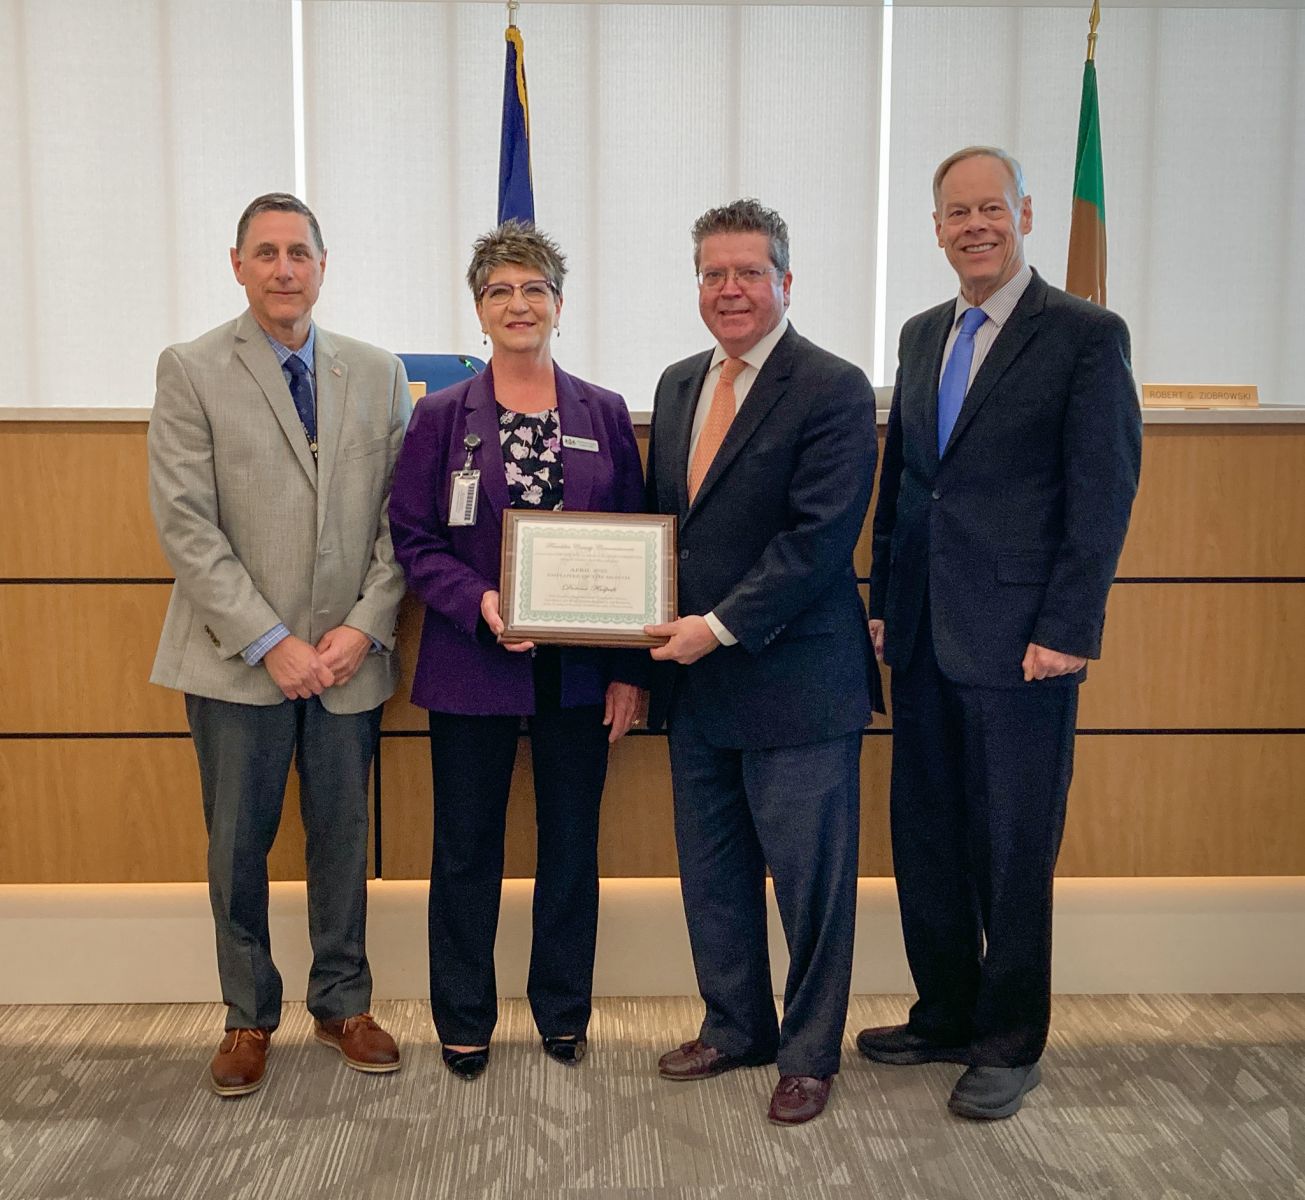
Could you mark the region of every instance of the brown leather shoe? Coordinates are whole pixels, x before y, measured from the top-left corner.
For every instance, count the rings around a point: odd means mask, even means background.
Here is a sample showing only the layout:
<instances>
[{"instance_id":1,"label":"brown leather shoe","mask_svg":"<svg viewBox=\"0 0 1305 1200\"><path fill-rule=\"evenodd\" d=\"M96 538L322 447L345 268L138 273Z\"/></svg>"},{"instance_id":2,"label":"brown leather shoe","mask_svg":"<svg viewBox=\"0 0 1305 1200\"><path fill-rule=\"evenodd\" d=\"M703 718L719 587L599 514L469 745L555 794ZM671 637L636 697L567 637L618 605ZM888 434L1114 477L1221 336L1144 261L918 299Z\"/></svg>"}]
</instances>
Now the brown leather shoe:
<instances>
[{"instance_id":1,"label":"brown leather shoe","mask_svg":"<svg viewBox=\"0 0 1305 1200\"><path fill-rule=\"evenodd\" d=\"M339 1050L348 1066L356 1070L369 1073L384 1073L396 1071L401 1067L399 1050L393 1038L380 1027L369 1012L339 1020L315 1021L315 1036L318 1041Z\"/></svg>"},{"instance_id":2,"label":"brown leather shoe","mask_svg":"<svg viewBox=\"0 0 1305 1200\"><path fill-rule=\"evenodd\" d=\"M773 1123L785 1125L797 1125L805 1123L818 1116L824 1111L832 1084L832 1077L818 1077L787 1075L781 1077L772 1095L767 1118Z\"/></svg>"},{"instance_id":3,"label":"brown leather shoe","mask_svg":"<svg viewBox=\"0 0 1305 1200\"><path fill-rule=\"evenodd\" d=\"M258 1028L237 1028L226 1031L217 1052L210 1063L210 1084L214 1092L223 1097L233 1097L252 1093L262 1086L271 1031Z\"/></svg>"},{"instance_id":4,"label":"brown leather shoe","mask_svg":"<svg viewBox=\"0 0 1305 1200\"><path fill-rule=\"evenodd\" d=\"M677 1081L691 1081L709 1078L740 1067L761 1065L774 1059L758 1059L728 1055L706 1044L700 1039L694 1039L661 1056L658 1063L659 1074L664 1078Z\"/></svg>"}]
</instances>

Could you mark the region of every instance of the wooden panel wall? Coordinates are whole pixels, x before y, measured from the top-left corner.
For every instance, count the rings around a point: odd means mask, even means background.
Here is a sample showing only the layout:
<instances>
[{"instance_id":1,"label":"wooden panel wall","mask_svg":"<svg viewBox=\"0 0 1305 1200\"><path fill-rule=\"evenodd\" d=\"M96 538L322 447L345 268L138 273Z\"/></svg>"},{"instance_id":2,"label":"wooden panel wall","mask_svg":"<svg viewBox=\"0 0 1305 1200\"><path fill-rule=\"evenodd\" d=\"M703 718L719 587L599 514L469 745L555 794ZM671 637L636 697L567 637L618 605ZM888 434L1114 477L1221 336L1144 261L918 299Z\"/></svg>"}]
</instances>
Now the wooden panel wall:
<instances>
[{"instance_id":1,"label":"wooden panel wall","mask_svg":"<svg viewBox=\"0 0 1305 1200\"><path fill-rule=\"evenodd\" d=\"M1104 661L1093 665L1082 695L1076 774L1060 873L1068 875L1305 874L1305 685L1305 429L1296 426L1147 425L1142 490L1108 614ZM158 548L147 509L144 424L0 422L0 823L0 883L197 880L204 876L204 836L197 775L179 696L146 683L166 600L170 569ZM387 878L420 878L428 869L433 807L423 713L405 699L422 614L410 601L400 619L406 681L385 711L380 766L380 868ZM676 874L664 740L636 734L615 748L604 803L601 867L609 876ZM888 874L887 801L891 738L882 720L863 740L862 873ZM508 873L532 875L534 846L529 763L524 744L509 811ZM270 862L273 878L302 878L302 835L292 775L283 830ZM862 575L869 567L868 526L855 556Z\"/></svg>"},{"instance_id":2,"label":"wooden panel wall","mask_svg":"<svg viewBox=\"0 0 1305 1200\"><path fill-rule=\"evenodd\" d=\"M156 540L148 509L145 425L132 423L5 422L0 429L0 578L103 579L170 578L172 572Z\"/></svg>"},{"instance_id":3,"label":"wooden panel wall","mask_svg":"<svg viewBox=\"0 0 1305 1200\"><path fill-rule=\"evenodd\" d=\"M198 772L189 737L129 738L37 738L0 741L0 811L8 825L0 844L0 883L192 882L205 880L206 841ZM304 878L304 833L298 814L298 779L290 772L281 827L269 861L269 877L280 881Z\"/></svg>"},{"instance_id":4,"label":"wooden panel wall","mask_svg":"<svg viewBox=\"0 0 1305 1200\"><path fill-rule=\"evenodd\" d=\"M0 662L5 664L5 685L0 688L0 732L114 733L187 731L182 695L141 682L148 679L170 591L169 583L112 584L0 583Z\"/></svg>"},{"instance_id":5,"label":"wooden panel wall","mask_svg":"<svg viewBox=\"0 0 1305 1200\"><path fill-rule=\"evenodd\" d=\"M1304 427L1275 425L1152 425L1145 428L1142 480L1131 526L1118 574L1122 577L1202 578L1206 577L1305 578L1305 522L1300 519L1305 491Z\"/></svg>"}]
</instances>

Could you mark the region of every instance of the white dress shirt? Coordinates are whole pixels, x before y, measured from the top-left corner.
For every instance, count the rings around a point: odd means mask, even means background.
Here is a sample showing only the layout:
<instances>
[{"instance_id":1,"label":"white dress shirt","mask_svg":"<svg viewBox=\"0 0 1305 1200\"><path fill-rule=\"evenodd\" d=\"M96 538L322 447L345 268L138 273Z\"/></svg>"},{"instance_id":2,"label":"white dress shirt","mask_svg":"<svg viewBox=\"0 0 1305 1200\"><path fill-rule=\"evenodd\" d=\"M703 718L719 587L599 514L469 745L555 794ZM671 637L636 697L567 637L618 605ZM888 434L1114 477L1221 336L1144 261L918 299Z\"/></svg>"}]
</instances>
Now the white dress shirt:
<instances>
[{"instance_id":1,"label":"white dress shirt","mask_svg":"<svg viewBox=\"0 0 1305 1200\"><path fill-rule=\"evenodd\" d=\"M775 328L764 336L748 350L738 357L746 364L733 383L736 403L735 414L740 410L754 382L769 356L789 327L786 313ZM719 343L716 347L699 396L692 426L688 462L692 463L693 455L700 437L720 374L722 364L729 356ZM703 616L719 643L727 646L737 644L737 639L719 620L712 611Z\"/></svg>"}]
</instances>

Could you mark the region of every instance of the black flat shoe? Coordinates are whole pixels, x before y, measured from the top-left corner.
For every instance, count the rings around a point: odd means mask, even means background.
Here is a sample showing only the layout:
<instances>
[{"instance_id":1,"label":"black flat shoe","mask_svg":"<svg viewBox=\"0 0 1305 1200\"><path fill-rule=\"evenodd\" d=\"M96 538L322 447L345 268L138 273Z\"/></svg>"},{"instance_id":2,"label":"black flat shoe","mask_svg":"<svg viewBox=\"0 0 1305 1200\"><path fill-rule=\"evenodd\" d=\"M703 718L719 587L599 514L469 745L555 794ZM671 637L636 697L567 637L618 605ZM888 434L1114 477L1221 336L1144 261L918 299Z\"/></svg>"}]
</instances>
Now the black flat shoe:
<instances>
[{"instance_id":1,"label":"black flat shoe","mask_svg":"<svg viewBox=\"0 0 1305 1200\"><path fill-rule=\"evenodd\" d=\"M1035 1063L1012 1067L990 1066L971 1066L960 1078L954 1088L947 1106L955 1115L976 1120L997 1120L1009 1117L1019 1111L1024 1096L1041 1084L1040 1064Z\"/></svg>"},{"instance_id":2,"label":"black flat shoe","mask_svg":"<svg viewBox=\"0 0 1305 1200\"><path fill-rule=\"evenodd\" d=\"M585 1037L570 1036L543 1036L542 1041L543 1051L552 1059L565 1065L573 1066L579 1064L586 1054L587 1042Z\"/></svg>"},{"instance_id":3,"label":"black flat shoe","mask_svg":"<svg viewBox=\"0 0 1305 1200\"><path fill-rule=\"evenodd\" d=\"M919 1065L929 1063L951 1063L969 1066L972 1056L968 1046L933 1041L914 1032L906 1025L864 1029L857 1034L856 1045L861 1054L875 1062L897 1065Z\"/></svg>"},{"instance_id":4,"label":"black flat shoe","mask_svg":"<svg viewBox=\"0 0 1305 1200\"><path fill-rule=\"evenodd\" d=\"M471 1081L480 1076L486 1069L489 1055L489 1046L467 1051L456 1051L442 1046L441 1052L444 1063L453 1074L464 1081Z\"/></svg>"}]
</instances>

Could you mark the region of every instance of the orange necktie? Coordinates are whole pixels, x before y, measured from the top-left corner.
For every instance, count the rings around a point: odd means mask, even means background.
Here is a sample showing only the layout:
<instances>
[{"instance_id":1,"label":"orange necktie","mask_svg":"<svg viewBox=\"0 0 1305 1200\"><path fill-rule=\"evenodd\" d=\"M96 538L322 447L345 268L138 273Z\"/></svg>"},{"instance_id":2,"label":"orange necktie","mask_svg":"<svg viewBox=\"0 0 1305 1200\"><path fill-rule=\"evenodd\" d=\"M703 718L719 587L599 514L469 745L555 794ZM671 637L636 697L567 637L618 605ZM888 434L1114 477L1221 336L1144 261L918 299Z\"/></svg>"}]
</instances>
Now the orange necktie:
<instances>
[{"instance_id":1,"label":"orange necktie","mask_svg":"<svg viewBox=\"0 0 1305 1200\"><path fill-rule=\"evenodd\" d=\"M695 449L689 469L688 488L689 499L692 503L724 439L736 412L737 405L734 387L735 380L747 364L742 359L727 358L722 362L720 375L711 398L710 406Z\"/></svg>"}]
</instances>

